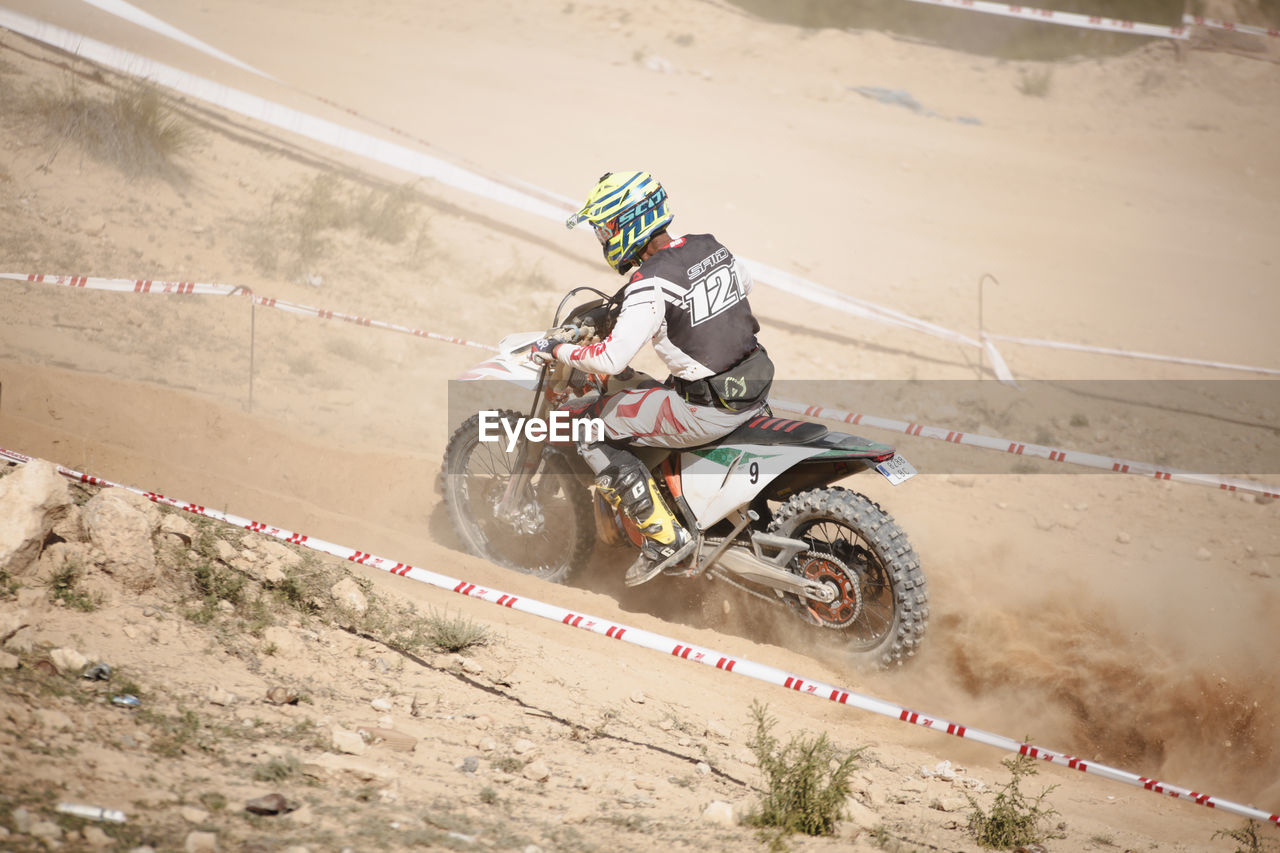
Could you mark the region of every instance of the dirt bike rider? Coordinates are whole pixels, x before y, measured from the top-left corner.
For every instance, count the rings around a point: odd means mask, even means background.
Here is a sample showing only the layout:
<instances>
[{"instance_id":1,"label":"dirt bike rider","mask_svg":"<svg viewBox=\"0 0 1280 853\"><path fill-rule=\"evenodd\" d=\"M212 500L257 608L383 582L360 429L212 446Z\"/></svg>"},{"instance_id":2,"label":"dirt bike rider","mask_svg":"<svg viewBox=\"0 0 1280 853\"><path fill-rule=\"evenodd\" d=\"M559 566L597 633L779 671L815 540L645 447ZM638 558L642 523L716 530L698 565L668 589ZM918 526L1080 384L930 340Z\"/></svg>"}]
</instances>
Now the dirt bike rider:
<instances>
[{"instance_id":1,"label":"dirt bike rider","mask_svg":"<svg viewBox=\"0 0 1280 853\"><path fill-rule=\"evenodd\" d=\"M753 281L746 267L711 235L687 235L673 240L666 231L673 218L665 189L646 171L607 173L600 178L581 209L565 223L570 229L585 221L593 225L607 263L622 276L635 268L622 291L622 306L610 336L597 343L580 346L542 338L529 355L539 364L558 360L587 373L614 375L624 370L649 339L671 374L665 384L608 393L577 412L604 421L606 441L579 445L578 451L594 473L597 492L634 522L644 536L639 557L624 576L627 586L639 585L690 557L697 543L665 503L650 472L626 445L678 448L702 445L727 435L765 406L774 367L755 337L760 328L746 300Z\"/></svg>"}]
</instances>

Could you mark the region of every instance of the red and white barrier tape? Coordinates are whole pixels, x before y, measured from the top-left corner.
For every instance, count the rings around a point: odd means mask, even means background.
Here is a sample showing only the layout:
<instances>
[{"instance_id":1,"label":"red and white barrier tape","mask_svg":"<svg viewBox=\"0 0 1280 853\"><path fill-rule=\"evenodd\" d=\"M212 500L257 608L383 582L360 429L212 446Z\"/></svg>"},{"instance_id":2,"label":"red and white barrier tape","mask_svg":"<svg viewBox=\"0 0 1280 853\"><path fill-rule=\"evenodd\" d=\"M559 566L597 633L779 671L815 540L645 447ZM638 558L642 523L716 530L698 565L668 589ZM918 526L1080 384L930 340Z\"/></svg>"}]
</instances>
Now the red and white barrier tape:
<instances>
[{"instance_id":1,"label":"red and white barrier tape","mask_svg":"<svg viewBox=\"0 0 1280 853\"><path fill-rule=\"evenodd\" d=\"M910 0L913 2L1031 20L1080 28L1180 39L1188 38L1187 27L1151 24L1020 5L1013 5L982 0Z\"/></svg>"},{"instance_id":2,"label":"red and white barrier tape","mask_svg":"<svg viewBox=\"0 0 1280 853\"><path fill-rule=\"evenodd\" d=\"M829 407L772 399L770 405L780 410L954 443L1080 465L1093 468L1219 488L1226 491L1241 491L1269 497L1280 497L1280 488L1240 479L1160 467L1151 464L973 434L835 409ZM174 294L250 295L255 303L298 314L338 320L491 351L497 347L457 337L406 327L391 323L254 295L245 287L187 282L162 282L0 273L0 279L36 282L80 288L112 291Z\"/></svg>"},{"instance_id":3,"label":"red and white barrier tape","mask_svg":"<svg viewBox=\"0 0 1280 853\"><path fill-rule=\"evenodd\" d=\"M462 580L216 510L115 483L57 465L62 476L98 486L120 488L140 494L154 502L227 523L334 556L457 593L690 661L915 725L1045 761L1152 791L1280 826L1280 814L1274 814L1063 753L921 713L890 702L706 648L531 599L493 590ZM0 457L22 465L32 461L32 457L0 447Z\"/></svg>"},{"instance_id":4,"label":"red and white barrier tape","mask_svg":"<svg viewBox=\"0 0 1280 853\"><path fill-rule=\"evenodd\" d=\"M556 194L530 187L528 191L483 176L451 163L289 108L260 97L216 83L24 15L0 7L0 26L127 74L142 77L217 106L411 174L432 178L455 188L545 218L562 222L569 210ZM996 377L1007 383L1013 380L990 340L979 342L970 337L887 308L841 294L803 278L754 262L764 273L759 283L852 315L910 329L964 345L986 348L999 372ZM914 0L1008 14L1039 14L1040 10L972 0ZM1136 32L1141 25L1098 18L1125 31ZM1069 16L1073 13L1050 13L1052 17ZM1092 24L1092 16L1079 16Z\"/></svg>"},{"instance_id":5,"label":"red and white barrier tape","mask_svg":"<svg viewBox=\"0 0 1280 853\"><path fill-rule=\"evenodd\" d=\"M974 434L836 409L770 398L769 403L772 408L812 417L838 421L957 444L1060 462L1066 462L1106 471L1153 477L1157 479L1215 487L1221 490L1248 492L1272 498L1280 498L1280 488L1240 479L1198 473L1078 451L1067 450Z\"/></svg>"},{"instance_id":6,"label":"red and white barrier tape","mask_svg":"<svg viewBox=\"0 0 1280 853\"><path fill-rule=\"evenodd\" d=\"M303 305L276 298L255 295L248 287L223 284L94 278L81 276L52 276L48 275L0 273L0 280L7 280L57 285L89 290L162 294L235 295L249 296L254 304L282 310L291 313L341 321L492 351L496 351L496 347L466 339L345 313Z\"/></svg>"},{"instance_id":7,"label":"red and white barrier tape","mask_svg":"<svg viewBox=\"0 0 1280 853\"><path fill-rule=\"evenodd\" d=\"M1183 24L1192 25L1262 36L1280 37L1280 27L1261 27L1230 22L1218 19L1207 18L1188 14L1183 14Z\"/></svg>"}]
</instances>

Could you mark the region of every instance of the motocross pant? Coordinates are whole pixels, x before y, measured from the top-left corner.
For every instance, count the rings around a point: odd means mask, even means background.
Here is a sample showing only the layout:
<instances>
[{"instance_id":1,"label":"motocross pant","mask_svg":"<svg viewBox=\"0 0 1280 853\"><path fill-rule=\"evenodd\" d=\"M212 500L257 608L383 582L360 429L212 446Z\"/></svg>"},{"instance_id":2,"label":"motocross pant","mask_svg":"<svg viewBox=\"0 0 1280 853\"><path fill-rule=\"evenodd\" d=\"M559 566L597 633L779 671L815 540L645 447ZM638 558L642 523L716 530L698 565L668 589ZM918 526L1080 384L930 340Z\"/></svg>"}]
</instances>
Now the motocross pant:
<instances>
[{"instance_id":1,"label":"motocross pant","mask_svg":"<svg viewBox=\"0 0 1280 853\"><path fill-rule=\"evenodd\" d=\"M603 422L607 439L629 442L641 446L680 448L702 445L723 437L757 414L764 403L745 411L735 412L710 406L694 405L685 401L677 390L656 385L618 391L591 402L580 412L597 418Z\"/></svg>"}]
</instances>

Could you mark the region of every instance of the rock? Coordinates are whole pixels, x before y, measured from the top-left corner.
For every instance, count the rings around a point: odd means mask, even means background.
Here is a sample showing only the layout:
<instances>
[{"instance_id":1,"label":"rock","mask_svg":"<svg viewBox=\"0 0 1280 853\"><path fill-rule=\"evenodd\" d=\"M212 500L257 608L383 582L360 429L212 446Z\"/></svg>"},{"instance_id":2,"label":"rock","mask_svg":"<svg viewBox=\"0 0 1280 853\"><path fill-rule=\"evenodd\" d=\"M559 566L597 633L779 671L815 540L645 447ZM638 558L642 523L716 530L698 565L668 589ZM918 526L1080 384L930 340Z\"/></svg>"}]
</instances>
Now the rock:
<instances>
[{"instance_id":1,"label":"rock","mask_svg":"<svg viewBox=\"0 0 1280 853\"><path fill-rule=\"evenodd\" d=\"M330 588L330 596L339 607L353 612L357 614L364 614L368 609L368 603L367 599L354 580L350 578L344 578Z\"/></svg>"},{"instance_id":2,"label":"rock","mask_svg":"<svg viewBox=\"0 0 1280 853\"><path fill-rule=\"evenodd\" d=\"M302 556L285 545L279 542L269 540L258 544L254 548L262 557L265 563L272 566L283 574L283 570L297 566L302 563Z\"/></svg>"},{"instance_id":3,"label":"rock","mask_svg":"<svg viewBox=\"0 0 1280 853\"><path fill-rule=\"evenodd\" d=\"M16 655L5 652L0 652L0 670L6 670L17 669L20 664L20 658Z\"/></svg>"},{"instance_id":4,"label":"rock","mask_svg":"<svg viewBox=\"0 0 1280 853\"><path fill-rule=\"evenodd\" d=\"M736 820L733 808L730 804L722 801L712 801L703 811L700 817L702 821L728 827L736 826Z\"/></svg>"},{"instance_id":5,"label":"rock","mask_svg":"<svg viewBox=\"0 0 1280 853\"><path fill-rule=\"evenodd\" d=\"M72 502L70 492L55 466L45 460L34 460L0 480L0 570L15 576L25 574L40 555L45 540L56 522L64 516Z\"/></svg>"},{"instance_id":6,"label":"rock","mask_svg":"<svg viewBox=\"0 0 1280 853\"><path fill-rule=\"evenodd\" d=\"M58 841L62 839L63 830L58 825L50 821L41 821L33 824L29 829L28 834L35 838L46 839L50 841Z\"/></svg>"},{"instance_id":7,"label":"rock","mask_svg":"<svg viewBox=\"0 0 1280 853\"><path fill-rule=\"evenodd\" d=\"M52 533L69 543L82 543L87 541L87 534L83 525L83 514L80 507L72 503L66 507L65 511L60 518L55 518L51 529Z\"/></svg>"},{"instance_id":8,"label":"rock","mask_svg":"<svg viewBox=\"0 0 1280 853\"><path fill-rule=\"evenodd\" d=\"M630 701L637 704L644 704L646 700L645 694L641 691L637 690L630 697Z\"/></svg>"},{"instance_id":9,"label":"rock","mask_svg":"<svg viewBox=\"0 0 1280 853\"><path fill-rule=\"evenodd\" d=\"M482 665L475 661L469 658L463 658L461 665L462 670L469 674L477 675L483 673L484 670Z\"/></svg>"},{"instance_id":10,"label":"rock","mask_svg":"<svg viewBox=\"0 0 1280 853\"><path fill-rule=\"evenodd\" d=\"M33 823L30 813L24 808L17 808L12 811L10 815L14 831L19 834L28 834Z\"/></svg>"},{"instance_id":11,"label":"rock","mask_svg":"<svg viewBox=\"0 0 1280 853\"><path fill-rule=\"evenodd\" d=\"M282 814L292 810L291 805L284 796L278 793L272 793L246 801L245 809L251 813L260 815L269 816Z\"/></svg>"},{"instance_id":12,"label":"rock","mask_svg":"<svg viewBox=\"0 0 1280 853\"><path fill-rule=\"evenodd\" d=\"M81 830L86 843L91 847L96 849L109 847L115 845L115 840L99 827L92 825L88 825Z\"/></svg>"},{"instance_id":13,"label":"rock","mask_svg":"<svg viewBox=\"0 0 1280 853\"><path fill-rule=\"evenodd\" d=\"M1202 561L1208 561L1212 559L1212 553L1207 548L1201 547L1195 553L1196 559Z\"/></svg>"},{"instance_id":14,"label":"rock","mask_svg":"<svg viewBox=\"0 0 1280 853\"><path fill-rule=\"evenodd\" d=\"M339 752L356 756L363 755L367 749L367 745L362 735L357 732L335 728L332 733L332 746Z\"/></svg>"},{"instance_id":15,"label":"rock","mask_svg":"<svg viewBox=\"0 0 1280 853\"><path fill-rule=\"evenodd\" d=\"M210 689L207 696L208 700L211 704L222 706L229 706L235 703L237 698L236 695L214 684Z\"/></svg>"},{"instance_id":16,"label":"rock","mask_svg":"<svg viewBox=\"0 0 1280 853\"><path fill-rule=\"evenodd\" d=\"M151 540L152 531L159 525L158 511L152 503L139 495L119 489L106 489L91 498L84 508L84 523L90 542L102 551L106 559L106 570L133 592L144 591L154 586L158 579L154 546Z\"/></svg>"},{"instance_id":17,"label":"rock","mask_svg":"<svg viewBox=\"0 0 1280 853\"><path fill-rule=\"evenodd\" d=\"M356 730L370 745L384 745L394 751L407 752L413 752L416 746L417 738L387 727L375 727L361 726Z\"/></svg>"},{"instance_id":18,"label":"rock","mask_svg":"<svg viewBox=\"0 0 1280 853\"><path fill-rule=\"evenodd\" d=\"M544 782L551 777L551 769L543 760L535 760L523 768L521 775L528 780L538 782Z\"/></svg>"},{"instance_id":19,"label":"rock","mask_svg":"<svg viewBox=\"0 0 1280 853\"><path fill-rule=\"evenodd\" d=\"M376 710L383 712L389 712L393 710L393 701L384 697L380 697L371 701L371 706Z\"/></svg>"},{"instance_id":20,"label":"rock","mask_svg":"<svg viewBox=\"0 0 1280 853\"><path fill-rule=\"evenodd\" d=\"M279 705L293 705L298 704L299 698L298 690L282 686L274 686L267 691L266 697L266 701L272 704Z\"/></svg>"},{"instance_id":21,"label":"rock","mask_svg":"<svg viewBox=\"0 0 1280 853\"><path fill-rule=\"evenodd\" d=\"M204 823L209 820L210 816L209 812L203 809L192 806L184 806L179 811L180 816L189 823L199 825Z\"/></svg>"},{"instance_id":22,"label":"rock","mask_svg":"<svg viewBox=\"0 0 1280 853\"><path fill-rule=\"evenodd\" d=\"M1130 544L1132 541L1132 536L1126 532L1122 531L1118 533L1117 532L1116 541L1121 544Z\"/></svg>"},{"instance_id":23,"label":"rock","mask_svg":"<svg viewBox=\"0 0 1280 853\"><path fill-rule=\"evenodd\" d=\"M66 648L55 648L50 653L50 659L59 672L64 673L78 674L83 671L89 662L87 658L74 649Z\"/></svg>"},{"instance_id":24,"label":"rock","mask_svg":"<svg viewBox=\"0 0 1280 853\"><path fill-rule=\"evenodd\" d=\"M185 838L184 849L185 853L215 853L218 849L217 834L212 832L192 831Z\"/></svg>"},{"instance_id":25,"label":"rock","mask_svg":"<svg viewBox=\"0 0 1280 853\"><path fill-rule=\"evenodd\" d=\"M695 769L698 774L703 776L707 776L711 774L711 766L705 762L698 762Z\"/></svg>"},{"instance_id":26,"label":"rock","mask_svg":"<svg viewBox=\"0 0 1280 853\"><path fill-rule=\"evenodd\" d=\"M171 513L164 513L159 526L159 530L173 537L189 548L195 540L197 533L196 527L189 521L181 516Z\"/></svg>"},{"instance_id":27,"label":"rock","mask_svg":"<svg viewBox=\"0 0 1280 853\"><path fill-rule=\"evenodd\" d=\"M536 745L531 741L522 738L516 740L512 746L512 750L515 755L524 755L532 752L536 749Z\"/></svg>"},{"instance_id":28,"label":"rock","mask_svg":"<svg viewBox=\"0 0 1280 853\"><path fill-rule=\"evenodd\" d=\"M218 559L225 563L229 564L238 557L239 553L234 547L224 540L216 539L214 546L214 552Z\"/></svg>"}]
</instances>

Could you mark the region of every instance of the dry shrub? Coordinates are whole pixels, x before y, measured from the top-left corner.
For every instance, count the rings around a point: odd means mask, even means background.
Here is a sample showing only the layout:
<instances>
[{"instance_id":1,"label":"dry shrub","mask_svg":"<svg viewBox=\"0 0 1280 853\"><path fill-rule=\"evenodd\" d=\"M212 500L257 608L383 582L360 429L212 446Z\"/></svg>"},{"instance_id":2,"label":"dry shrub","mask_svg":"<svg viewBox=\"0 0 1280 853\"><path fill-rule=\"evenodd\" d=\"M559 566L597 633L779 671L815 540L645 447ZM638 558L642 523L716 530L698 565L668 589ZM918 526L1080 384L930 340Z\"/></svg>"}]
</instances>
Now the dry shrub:
<instances>
[{"instance_id":1,"label":"dry shrub","mask_svg":"<svg viewBox=\"0 0 1280 853\"><path fill-rule=\"evenodd\" d=\"M173 182L182 182L188 175L176 160L189 154L198 143L196 130L170 109L165 98L155 86L138 81L120 90L108 101L86 95L74 81L58 92L40 91L31 96L25 106L25 112L42 122L56 142L45 167L51 163L66 143L72 143L94 159L117 168L130 178L159 178Z\"/></svg>"},{"instance_id":2,"label":"dry shrub","mask_svg":"<svg viewBox=\"0 0 1280 853\"><path fill-rule=\"evenodd\" d=\"M861 749L842 751L831 744L825 733L815 738L794 737L784 748L771 733L776 721L759 702L753 702L752 711L757 729L748 744L765 779L766 787L759 811L747 820L762 828L772 828L784 834L799 832L810 835L828 835L833 833L850 792L850 776L856 768Z\"/></svg>"}]
</instances>

